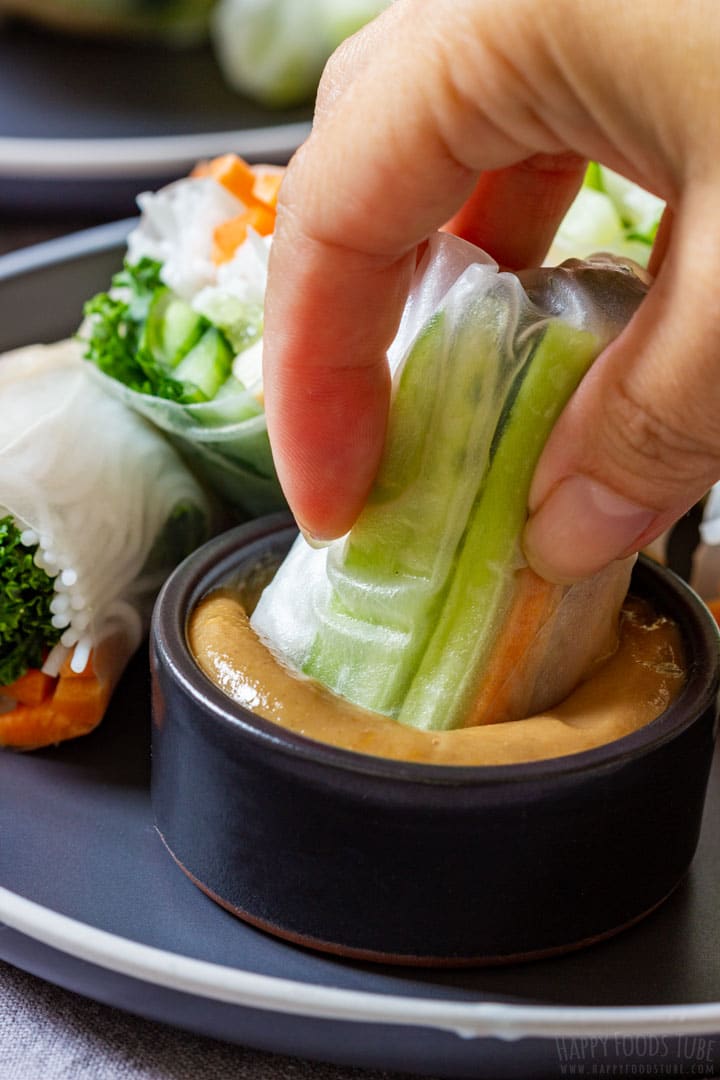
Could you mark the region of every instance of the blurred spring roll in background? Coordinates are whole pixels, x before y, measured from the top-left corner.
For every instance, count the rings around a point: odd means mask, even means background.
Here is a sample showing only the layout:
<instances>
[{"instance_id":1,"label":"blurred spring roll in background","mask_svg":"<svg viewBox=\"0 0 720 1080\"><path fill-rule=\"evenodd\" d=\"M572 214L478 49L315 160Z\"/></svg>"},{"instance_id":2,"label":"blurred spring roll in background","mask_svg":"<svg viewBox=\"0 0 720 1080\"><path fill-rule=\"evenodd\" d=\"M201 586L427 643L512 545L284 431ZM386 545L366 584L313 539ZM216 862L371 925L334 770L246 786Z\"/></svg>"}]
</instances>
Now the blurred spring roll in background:
<instances>
[{"instance_id":1,"label":"blurred spring roll in background","mask_svg":"<svg viewBox=\"0 0 720 1080\"><path fill-rule=\"evenodd\" d=\"M520 546L531 478L543 446L564 405L598 353L618 334L644 297L647 287L630 266L606 258L515 274L503 273L478 249L444 233L436 235L422 261L390 359L395 371L389 427L380 469L367 504L348 536L318 551L300 537L255 609L252 627L288 663L357 704L423 729L443 729L519 718L555 705L616 646L619 611L627 590L632 560L617 562L591 580L569 588L543 582L525 565Z\"/></svg>"},{"instance_id":2,"label":"blurred spring roll in background","mask_svg":"<svg viewBox=\"0 0 720 1080\"><path fill-rule=\"evenodd\" d=\"M129 237L125 269L113 279L112 288L89 301L80 335L86 345L85 356L98 369L104 387L167 433L199 474L231 506L246 514L259 515L285 506L272 461L263 406L262 385L263 308L268 257L282 170L272 166L250 167L232 154L198 166L193 175L140 198L141 220Z\"/></svg>"},{"instance_id":3,"label":"blurred spring roll in background","mask_svg":"<svg viewBox=\"0 0 720 1080\"><path fill-rule=\"evenodd\" d=\"M241 93L255 98L269 107L287 107L311 100L315 93L325 62L345 38L354 33L388 6L388 0L245 0L219 0L212 19L212 38L220 65L228 83Z\"/></svg>"},{"instance_id":4,"label":"blurred spring roll in background","mask_svg":"<svg viewBox=\"0 0 720 1080\"><path fill-rule=\"evenodd\" d=\"M346 37L356 32L389 4L390 0L0 0L0 15L16 16L65 33L125 39L128 43L156 42L177 47L196 46L210 36L219 68L229 87L269 108L286 108L312 102L325 62Z\"/></svg>"},{"instance_id":5,"label":"blurred spring roll in background","mask_svg":"<svg viewBox=\"0 0 720 1080\"><path fill-rule=\"evenodd\" d=\"M130 657L140 644L156 592L171 569L211 533L211 508L199 485L168 442L141 418L101 390L82 360L77 342L50 346L34 346L0 358L0 534L0 746L30 748L54 743L89 732L102 719L112 691Z\"/></svg>"}]
</instances>

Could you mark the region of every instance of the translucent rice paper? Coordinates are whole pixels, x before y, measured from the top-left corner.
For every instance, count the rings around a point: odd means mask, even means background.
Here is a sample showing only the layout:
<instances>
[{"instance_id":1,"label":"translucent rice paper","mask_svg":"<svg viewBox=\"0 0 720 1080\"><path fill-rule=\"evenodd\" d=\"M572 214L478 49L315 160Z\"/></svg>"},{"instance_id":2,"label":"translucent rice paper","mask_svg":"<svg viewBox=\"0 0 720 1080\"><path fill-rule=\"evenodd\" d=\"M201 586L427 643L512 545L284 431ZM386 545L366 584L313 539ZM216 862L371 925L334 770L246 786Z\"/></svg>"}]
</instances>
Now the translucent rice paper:
<instances>
[{"instance_id":1,"label":"translucent rice paper","mask_svg":"<svg viewBox=\"0 0 720 1080\"><path fill-rule=\"evenodd\" d=\"M134 391L87 364L89 376L105 393L114 397L164 432L199 478L232 507L255 516L281 509L286 505L276 477L269 442L265 415L256 398L249 392L241 391L220 403L215 401L186 405ZM223 413L226 408L236 416L241 407L246 410L246 418L241 421L225 422Z\"/></svg>"},{"instance_id":2,"label":"translucent rice paper","mask_svg":"<svg viewBox=\"0 0 720 1080\"><path fill-rule=\"evenodd\" d=\"M73 671L83 671L91 648L106 666L96 674L116 680L142 639L156 593L173 566L210 534L211 509L201 488L170 445L150 425L101 390L75 341L52 346L35 346L0 357L0 517L11 515L21 530L29 530L38 537L39 549L34 561L54 579L57 605L67 615L61 642L51 653L45 670L54 675L70 652ZM110 639L113 648L98 648Z\"/></svg>"},{"instance_id":3,"label":"translucent rice paper","mask_svg":"<svg viewBox=\"0 0 720 1080\"><path fill-rule=\"evenodd\" d=\"M594 357L618 334L645 295L646 287L628 267L607 259L515 274L503 273L475 247L441 233L432 240L418 273L390 359L394 371L393 400L384 455L369 501L349 535L321 550L312 549L300 538L261 599L252 619L253 628L293 667L315 677L354 702L420 728L438 729L517 718L557 702L616 644L618 611L627 588L632 560L616 563L595 578L570 588L547 585L526 567L519 543L526 516L527 497L534 468L555 419Z\"/></svg>"}]
</instances>

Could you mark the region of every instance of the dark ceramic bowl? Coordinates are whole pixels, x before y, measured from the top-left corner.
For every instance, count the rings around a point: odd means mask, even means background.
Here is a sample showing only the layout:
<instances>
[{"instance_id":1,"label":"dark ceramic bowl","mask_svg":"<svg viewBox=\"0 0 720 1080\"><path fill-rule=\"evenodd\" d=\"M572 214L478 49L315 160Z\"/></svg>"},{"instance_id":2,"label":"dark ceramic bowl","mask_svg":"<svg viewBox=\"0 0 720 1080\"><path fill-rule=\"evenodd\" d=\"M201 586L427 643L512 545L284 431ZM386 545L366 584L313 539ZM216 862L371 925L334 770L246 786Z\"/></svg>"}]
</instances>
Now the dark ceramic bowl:
<instances>
[{"instance_id":1,"label":"dark ceramic bowl","mask_svg":"<svg viewBox=\"0 0 720 1080\"><path fill-rule=\"evenodd\" d=\"M635 570L633 590L678 621L690 667L686 687L663 715L639 731L597 749L551 760L508 766L465 767L406 764L331 747L280 728L233 702L198 669L185 641L187 614L207 591L283 556L296 533L286 516L252 522L215 539L188 558L167 582L157 603L152 628L153 708L153 800L157 828L177 864L211 897L243 919L294 942L358 958L417 964L497 963L551 954L588 944L634 923L664 900L686 873L696 847L716 727L718 682L718 632L704 606L676 576L642 559Z\"/></svg>"}]
</instances>

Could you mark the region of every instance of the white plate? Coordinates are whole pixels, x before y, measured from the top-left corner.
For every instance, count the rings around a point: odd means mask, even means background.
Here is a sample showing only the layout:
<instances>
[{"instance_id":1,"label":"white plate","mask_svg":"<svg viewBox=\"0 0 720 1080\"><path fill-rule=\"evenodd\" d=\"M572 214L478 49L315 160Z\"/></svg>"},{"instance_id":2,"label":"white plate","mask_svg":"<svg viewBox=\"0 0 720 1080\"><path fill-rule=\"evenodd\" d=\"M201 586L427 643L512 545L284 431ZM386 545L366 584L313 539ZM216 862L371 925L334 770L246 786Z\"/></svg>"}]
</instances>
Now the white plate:
<instances>
[{"instance_id":1,"label":"white plate","mask_svg":"<svg viewBox=\"0 0 720 1080\"><path fill-rule=\"evenodd\" d=\"M132 212L132 195L144 186L155 186L185 172L198 159L233 150L252 161L285 162L309 131L311 107L272 111L236 94L224 83L210 46L181 50L168 47L76 39L8 23L0 26L0 209L16 205L47 212L61 205L105 214Z\"/></svg>"}]
</instances>

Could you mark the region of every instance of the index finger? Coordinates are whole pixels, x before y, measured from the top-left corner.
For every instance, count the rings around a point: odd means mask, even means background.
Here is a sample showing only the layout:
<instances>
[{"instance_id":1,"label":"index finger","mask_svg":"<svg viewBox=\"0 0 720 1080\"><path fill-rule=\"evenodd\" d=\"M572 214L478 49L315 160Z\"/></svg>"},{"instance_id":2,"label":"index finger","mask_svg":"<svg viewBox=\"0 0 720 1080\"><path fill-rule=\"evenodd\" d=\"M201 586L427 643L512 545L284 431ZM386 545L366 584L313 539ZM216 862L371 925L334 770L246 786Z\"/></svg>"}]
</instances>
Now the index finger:
<instances>
[{"instance_id":1,"label":"index finger","mask_svg":"<svg viewBox=\"0 0 720 1080\"><path fill-rule=\"evenodd\" d=\"M301 526L319 538L340 535L350 527L366 499L382 450L389 396L386 351L396 331L415 262L417 245L458 211L474 190L480 171L503 169L538 152L555 153L564 149L539 136L537 146L512 137L512 116L500 127L474 105L475 96L457 94L457 67L451 77L428 15L406 27L401 49L393 38L375 52L323 116L322 124L292 161L284 180L270 267L266 304L265 355L266 414L280 481ZM495 179L495 211L488 216L487 228L508 212L508 201L517 203L517 190L510 185L508 199L502 200L500 178ZM522 242L527 248L529 228L523 220ZM539 169L535 180L547 184L547 177ZM430 10L415 4L413 12Z\"/></svg>"}]
</instances>

